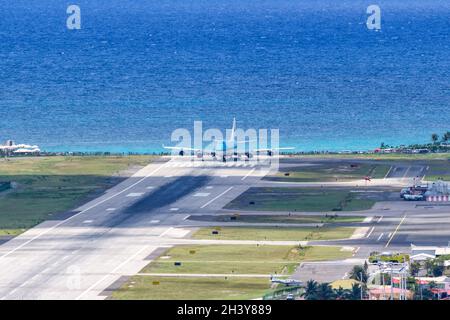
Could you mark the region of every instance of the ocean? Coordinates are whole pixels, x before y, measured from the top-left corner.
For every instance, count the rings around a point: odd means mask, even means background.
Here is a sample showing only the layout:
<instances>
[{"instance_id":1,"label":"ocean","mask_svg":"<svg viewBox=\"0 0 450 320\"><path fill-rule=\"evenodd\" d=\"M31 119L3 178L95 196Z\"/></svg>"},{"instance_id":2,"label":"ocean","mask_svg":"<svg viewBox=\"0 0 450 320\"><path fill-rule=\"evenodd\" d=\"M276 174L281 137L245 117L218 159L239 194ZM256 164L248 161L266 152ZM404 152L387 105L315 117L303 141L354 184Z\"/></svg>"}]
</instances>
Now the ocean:
<instances>
[{"instance_id":1,"label":"ocean","mask_svg":"<svg viewBox=\"0 0 450 320\"><path fill-rule=\"evenodd\" d=\"M363 150L377 148L381 142L392 145L429 142L432 133L442 134L450 128L450 1L396 0L376 1L381 9L381 31L368 30L366 26L368 1L304 0L265 0L257 1L235 0L80 0L69 2L58 0L0 0L0 141L12 139L19 143L37 144L45 151L159 152L163 143L169 145L171 132L178 128L192 129L194 120L202 120L204 128L230 128L234 116L240 128L279 128L281 146L295 146L298 151L321 150ZM67 30L67 6L75 3L81 8L81 30Z\"/></svg>"}]
</instances>

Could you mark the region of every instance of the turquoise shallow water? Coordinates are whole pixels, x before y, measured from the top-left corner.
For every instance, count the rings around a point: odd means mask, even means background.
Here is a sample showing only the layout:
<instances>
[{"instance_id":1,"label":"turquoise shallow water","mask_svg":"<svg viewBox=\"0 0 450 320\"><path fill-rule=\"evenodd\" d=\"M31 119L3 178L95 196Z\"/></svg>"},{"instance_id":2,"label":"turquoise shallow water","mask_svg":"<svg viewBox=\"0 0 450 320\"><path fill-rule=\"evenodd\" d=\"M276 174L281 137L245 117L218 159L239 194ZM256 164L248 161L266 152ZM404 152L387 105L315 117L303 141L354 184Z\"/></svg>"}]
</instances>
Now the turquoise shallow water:
<instances>
[{"instance_id":1,"label":"turquoise shallow water","mask_svg":"<svg viewBox=\"0 0 450 320\"><path fill-rule=\"evenodd\" d=\"M160 151L163 143L170 144L170 132L179 127L192 128L194 120L203 120L205 128L230 128L233 115L237 117L239 126L245 128L280 128L282 145L294 145L299 150L351 150L376 148L381 142L396 144L428 141L431 133L450 131L450 1L377 1L382 9L382 31L372 32L365 27L367 1L338 1L274 0L256 1L212 0L182 1L174 0L152 1L142 0L78 1L82 11L82 30L70 31L65 28L67 3L55 0L43 0L38 2L0 0L0 140L13 139L19 142L37 144L49 151L90 151L143 152Z\"/></svg>"}]
</instances>

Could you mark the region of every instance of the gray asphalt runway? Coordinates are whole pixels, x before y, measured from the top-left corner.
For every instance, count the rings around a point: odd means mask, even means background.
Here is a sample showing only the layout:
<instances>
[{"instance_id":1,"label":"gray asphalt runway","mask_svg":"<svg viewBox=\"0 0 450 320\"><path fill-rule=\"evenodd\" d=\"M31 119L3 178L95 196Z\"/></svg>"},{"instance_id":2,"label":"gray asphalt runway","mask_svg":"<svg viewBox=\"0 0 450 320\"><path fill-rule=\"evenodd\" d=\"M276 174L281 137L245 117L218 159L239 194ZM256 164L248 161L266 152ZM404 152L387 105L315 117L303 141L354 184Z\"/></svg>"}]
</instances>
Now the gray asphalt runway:
<instances>
[{"instance_id":1,"label":"gray asphalt runway","mask_svg":"<svg viewBox=\"0 0 450 320\"><path fill-rule=\"evenodd\" d=\"M170 246L176 239L186 236L186 230L174 228L183 222L190 212L214 213L264 175L257 167L241 164L237 167L191 167L189 163L169 162L150 164L122 183L109 190L105 194L75 210L67 219L47 221L0 246L0 299L103 299L101 292L122 276L135 274L149 262L146 258L159 248Z\"/></svg>"}]
</instances>

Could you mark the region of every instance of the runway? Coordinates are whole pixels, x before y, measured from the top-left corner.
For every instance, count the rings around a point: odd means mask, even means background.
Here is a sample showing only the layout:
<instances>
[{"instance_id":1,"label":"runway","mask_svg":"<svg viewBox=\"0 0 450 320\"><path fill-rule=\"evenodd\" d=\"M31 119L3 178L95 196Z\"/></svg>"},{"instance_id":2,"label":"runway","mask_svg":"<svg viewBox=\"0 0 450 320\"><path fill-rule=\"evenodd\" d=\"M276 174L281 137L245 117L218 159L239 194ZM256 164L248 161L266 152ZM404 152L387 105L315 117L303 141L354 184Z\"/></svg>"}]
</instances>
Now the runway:
<instances>
[{"instance_id":1,"label":"runway","mask_svg":"<svg viewBox=\"0 0 450 320\"><path fill-rule=\"evenodd\" d=\"M177 225L183 224L190 213L215 213L267 173L256 166L236 166L184 166L175 161L151 163L123 182L107 191L103 195L68 214L64 220L52 220L44 222L0 246L0 299L105 299L100 293L122 276L135 274L149 262L148 257L159 248L169 246L186 235L185 229L176 229Z\"/></svg>"}]
</instances>

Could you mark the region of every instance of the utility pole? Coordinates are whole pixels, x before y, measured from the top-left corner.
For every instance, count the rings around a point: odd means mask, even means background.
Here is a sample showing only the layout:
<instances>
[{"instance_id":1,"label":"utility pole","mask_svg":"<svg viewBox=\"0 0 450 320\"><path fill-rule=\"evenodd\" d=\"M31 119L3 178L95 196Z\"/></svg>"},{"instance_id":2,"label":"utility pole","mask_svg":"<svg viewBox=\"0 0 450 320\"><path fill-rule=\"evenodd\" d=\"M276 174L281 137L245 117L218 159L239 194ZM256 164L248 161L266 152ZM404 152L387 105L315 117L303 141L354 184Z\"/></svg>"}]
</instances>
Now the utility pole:
<instances>
[{"instance_id":1,"label":"utility pole","mask_svg":"<svg viewBox=\"0 0 450 320\"><path fill-rule=\"evenodd\" d=\"M363 300L363 283L362 272L360 272L360 276L361 286L360 290L361 288L360 293L361 295L360 300Z\"/></svg>"}]
</instances>

